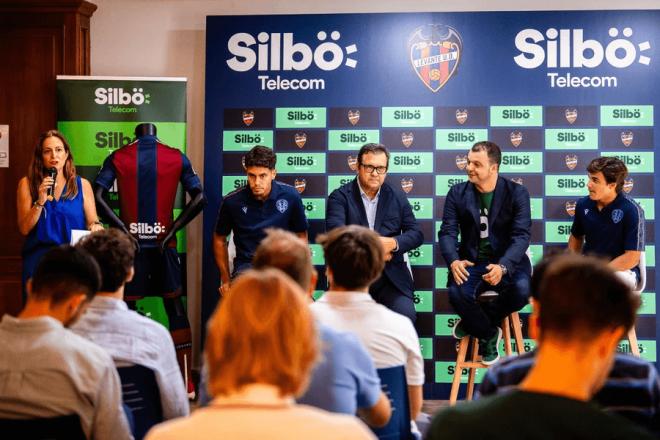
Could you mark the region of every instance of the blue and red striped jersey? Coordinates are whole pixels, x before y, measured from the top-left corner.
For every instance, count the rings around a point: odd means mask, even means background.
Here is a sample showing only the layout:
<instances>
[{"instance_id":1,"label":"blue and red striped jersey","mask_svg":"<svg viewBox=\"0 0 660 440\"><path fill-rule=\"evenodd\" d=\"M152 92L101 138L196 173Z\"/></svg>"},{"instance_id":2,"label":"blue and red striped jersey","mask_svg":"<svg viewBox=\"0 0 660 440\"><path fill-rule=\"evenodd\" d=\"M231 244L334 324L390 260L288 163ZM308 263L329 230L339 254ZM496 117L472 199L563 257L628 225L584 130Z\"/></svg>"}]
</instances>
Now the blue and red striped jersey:
<instances>
[{"instance_id":1,"label":"blue and red striped jersey","mask_svg":"<svg viewBox=\"0 0 660 440\"><path fill-rule=\"evenodd\" d=\"M111 153L106 159L96 179L95 183L110 191L116 178L120 209L119 216L133 236L137 239L141 246L157 246L167 233L173 222L173 210L179 181L186 192L202 187L201 182L187 157L181 151L163 144L154 136L142 136L141 138ZM171 248L176 246L175 238L170 244Z\"/></svg>"}]
</instances>

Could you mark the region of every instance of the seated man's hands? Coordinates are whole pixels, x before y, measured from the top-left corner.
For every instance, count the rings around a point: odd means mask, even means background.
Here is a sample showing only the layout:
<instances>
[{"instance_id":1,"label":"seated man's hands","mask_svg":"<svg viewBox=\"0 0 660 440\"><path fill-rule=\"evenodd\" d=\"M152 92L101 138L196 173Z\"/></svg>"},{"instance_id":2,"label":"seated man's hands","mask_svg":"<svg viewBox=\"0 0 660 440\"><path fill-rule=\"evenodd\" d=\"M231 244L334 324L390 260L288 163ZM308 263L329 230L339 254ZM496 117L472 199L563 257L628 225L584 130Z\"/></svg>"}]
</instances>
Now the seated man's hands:
<instances>
[{"instance_id":1,"label":"seated man's hands","mask_svg":"<svg viewBox=\"0 0 660 440\"><path fill-rule=\"evenodd\" d=\"M466 268L469 267L474 266L474 264L468 260L455 260L451 263L450 268L453 278L457 285L460 285L468 279L469 273Z\"/></svg>"}]
</instances>

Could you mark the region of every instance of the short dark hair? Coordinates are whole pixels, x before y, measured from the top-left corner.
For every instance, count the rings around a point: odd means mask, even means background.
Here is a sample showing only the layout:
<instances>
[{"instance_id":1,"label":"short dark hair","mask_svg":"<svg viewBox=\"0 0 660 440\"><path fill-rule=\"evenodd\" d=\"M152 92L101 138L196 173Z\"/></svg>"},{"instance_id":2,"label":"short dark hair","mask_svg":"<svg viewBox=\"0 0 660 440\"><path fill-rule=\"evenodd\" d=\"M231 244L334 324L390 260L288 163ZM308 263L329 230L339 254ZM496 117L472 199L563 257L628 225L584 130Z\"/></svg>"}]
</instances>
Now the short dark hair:
<instances>
[{"instance_id":1,"label":"short dark hair","mask_svg":"<svg viewBox=\"0 0 660 440\"><path fill-rule=\"evenodd\" d=\"M290 277L305 291L309 290L312 274L314 269L312 263L311 254L309 248L305 242L294 234L290 232L279 229L270 228L266 230L266 236L261 242L257 248L253 257L252 262L253 268L259 269L270 267L278 269L282 271Z\"/></svg>"},{"instance_id":2,"label":"short dark hair","mask_svg":"<svg viewBox=\"0 0 660 440\"><path fill-rule=\"evenodd\" d=\"M487 141L481 141L476 143L471 147L471 151L477 153L475 152L486 151L490 164L497 164L499 169L501 162L501 150L499 146L493 142Z\"/></svg>"},{"instance_id":3,"label":"short dark hair","mask_svg":"<svg viewBox=\"0 0 660 440\"><path fill-rule=\"evenodd\" d=\"M369 153L376 154L381 153L386 155L387 161L387 165L389 165L390 154L388 150L384 145L376 143L369 143L362 146L359 150L357 160L358 164L362 164L362 159L363 155Z\"/></svg>"},{"instance_id":4,"label":"short dark hair","mask_svg":"<svg viewBox=\"0 0 660 440\"><path fill-rule=\"evenodd\" d=\"M368 286L379 277L384 267L383 249L378 234L371 230L362 226L354 225L349 225L336 228L325 234L318 237L317 242L323 246L326 265L331 269L334 281L338 286L348 289L362 288Z\"/></svg>"},{"instance_id":5,"label":"short dark hair","mask_svg":"<svg viewBox=\"0 0 660 440\"><path fill-rule=\"evenodd\" d=\"M616 183L616 192L619 193L623 190L624 180L628 174L627 167L623 161L616 157L610 157L604 156L592 160L587 167L587 172L591 174L602 173L607 183Z\"/></svg>"},{"instance_id":6,"label":"short dark hair","mask_svg":"<svg viewBox=\"0 0 660 440\"><path fill-rule=\"evenodd\" d=\"M605 261L592 257L573 254L554 257L547 267L539 288L540 312L539 323L541 331L541 339L548 335L566 341L577 341L588 342L607 329L613 329L621 326L627 331L634 323L637 309L641 303L639 297L619 279Z\"/></svg>"},{"instance_id":7,"label":"short dark hair","mask_svg":"<svg viewBox=\"0 0 660 440\"><path fill-rule=\"evenodd\" d=\"M114 292L120 288L125 282L128 275L134 263L134 259L135 251L133 243L126 233L115 228L95 232L83 238L76 246L81 248L88 252L98 263L102 274L102 282L100 291L105 292Z\"/></svg>"},{"instance_id":8,"label":"short dark hair","mask_svg":"<svg viewBox=\"0 0 660 440\"><path fill-rule=\"evenodd\" d=\"M76 294L84 293L89 301L95 296L101 285L101 273L98 263L85 250L67 245L62 245L46 252L40 261L32 277L31 297L42 300L49 300L53 304L60 304Z\"/></svg>"},{"instance_id":9,"label":"short dark hair","mask_svg":"<svg viewBox=\"0 0 660 440\"><path fill-rule=\"evenodd\" d=\"M275 154L272 149L260 145L256 145L245 155L244 159L244 164L245 168L252 167L263 167L267 168L271 170L275 169L276 161L277 159Z\"/></svg>"}]
</instances>

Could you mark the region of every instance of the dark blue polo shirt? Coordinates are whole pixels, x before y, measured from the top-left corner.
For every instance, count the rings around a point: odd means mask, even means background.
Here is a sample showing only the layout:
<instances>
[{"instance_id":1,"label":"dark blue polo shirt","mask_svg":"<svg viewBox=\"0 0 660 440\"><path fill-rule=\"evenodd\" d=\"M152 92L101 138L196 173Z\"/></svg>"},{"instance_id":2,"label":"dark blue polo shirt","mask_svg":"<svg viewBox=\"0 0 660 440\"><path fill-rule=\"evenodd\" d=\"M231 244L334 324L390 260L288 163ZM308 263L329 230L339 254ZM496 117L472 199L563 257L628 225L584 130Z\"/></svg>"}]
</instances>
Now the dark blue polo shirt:
<instances>
[{"instance_id":1,"label":"dark blue polo shirt","mask_svg":"<svg viewBox=\"0 0 660 440\"><path fill-rule=\"evenodd\" d=\"M605 257L611 260L621 255L627 250L644 251L645 238L644 217L644 212L639 204L621 192L614 201L599 211L595 202L588 197L581 198L576 204L574 221L570 232L576 237L586 237L583 249L583 254L593 254Z\"/></svg>"},{"instance_id":2,"label":"dark blue polo shirt","mask_svg":"<svg viewBox=\"0 0 660 440\"><path fill-rule=\"evenodd\" d=\"M260 201L254 198L248 185L240 188L226 195L221 203L215 229L215 234L227 236L233 231L233 238L236 249L236 256L234 260L234 274L250 267L251 261L257 247L265 236L265 228L278 228L297 233L307 231L308 225L300 195L294 187L273 180L270 196L264 201Z\"/></svg>"}]
</instances>

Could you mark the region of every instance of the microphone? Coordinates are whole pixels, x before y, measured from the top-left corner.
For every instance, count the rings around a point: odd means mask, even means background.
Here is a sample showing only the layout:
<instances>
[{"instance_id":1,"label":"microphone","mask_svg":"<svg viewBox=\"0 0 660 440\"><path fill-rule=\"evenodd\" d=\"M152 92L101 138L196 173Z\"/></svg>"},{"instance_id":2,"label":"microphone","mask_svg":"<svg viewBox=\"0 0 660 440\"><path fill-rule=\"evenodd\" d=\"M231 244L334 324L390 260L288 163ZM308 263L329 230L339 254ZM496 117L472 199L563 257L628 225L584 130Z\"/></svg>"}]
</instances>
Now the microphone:
<instances>
[{"instance_id":1,"label":"microphone","mask_svg":"<svg viewBox=\"0 0 660 440\"><path fill-rule=\"evenodd\" d=\"M47 175L53 179L53 185L48 188L47 191L47 197L48 201L52 201L53 199L54 189L55 183L55 179L57 175L57 168L53 167L46 170L47 171Z\"/></svg>"}]
</instances>

